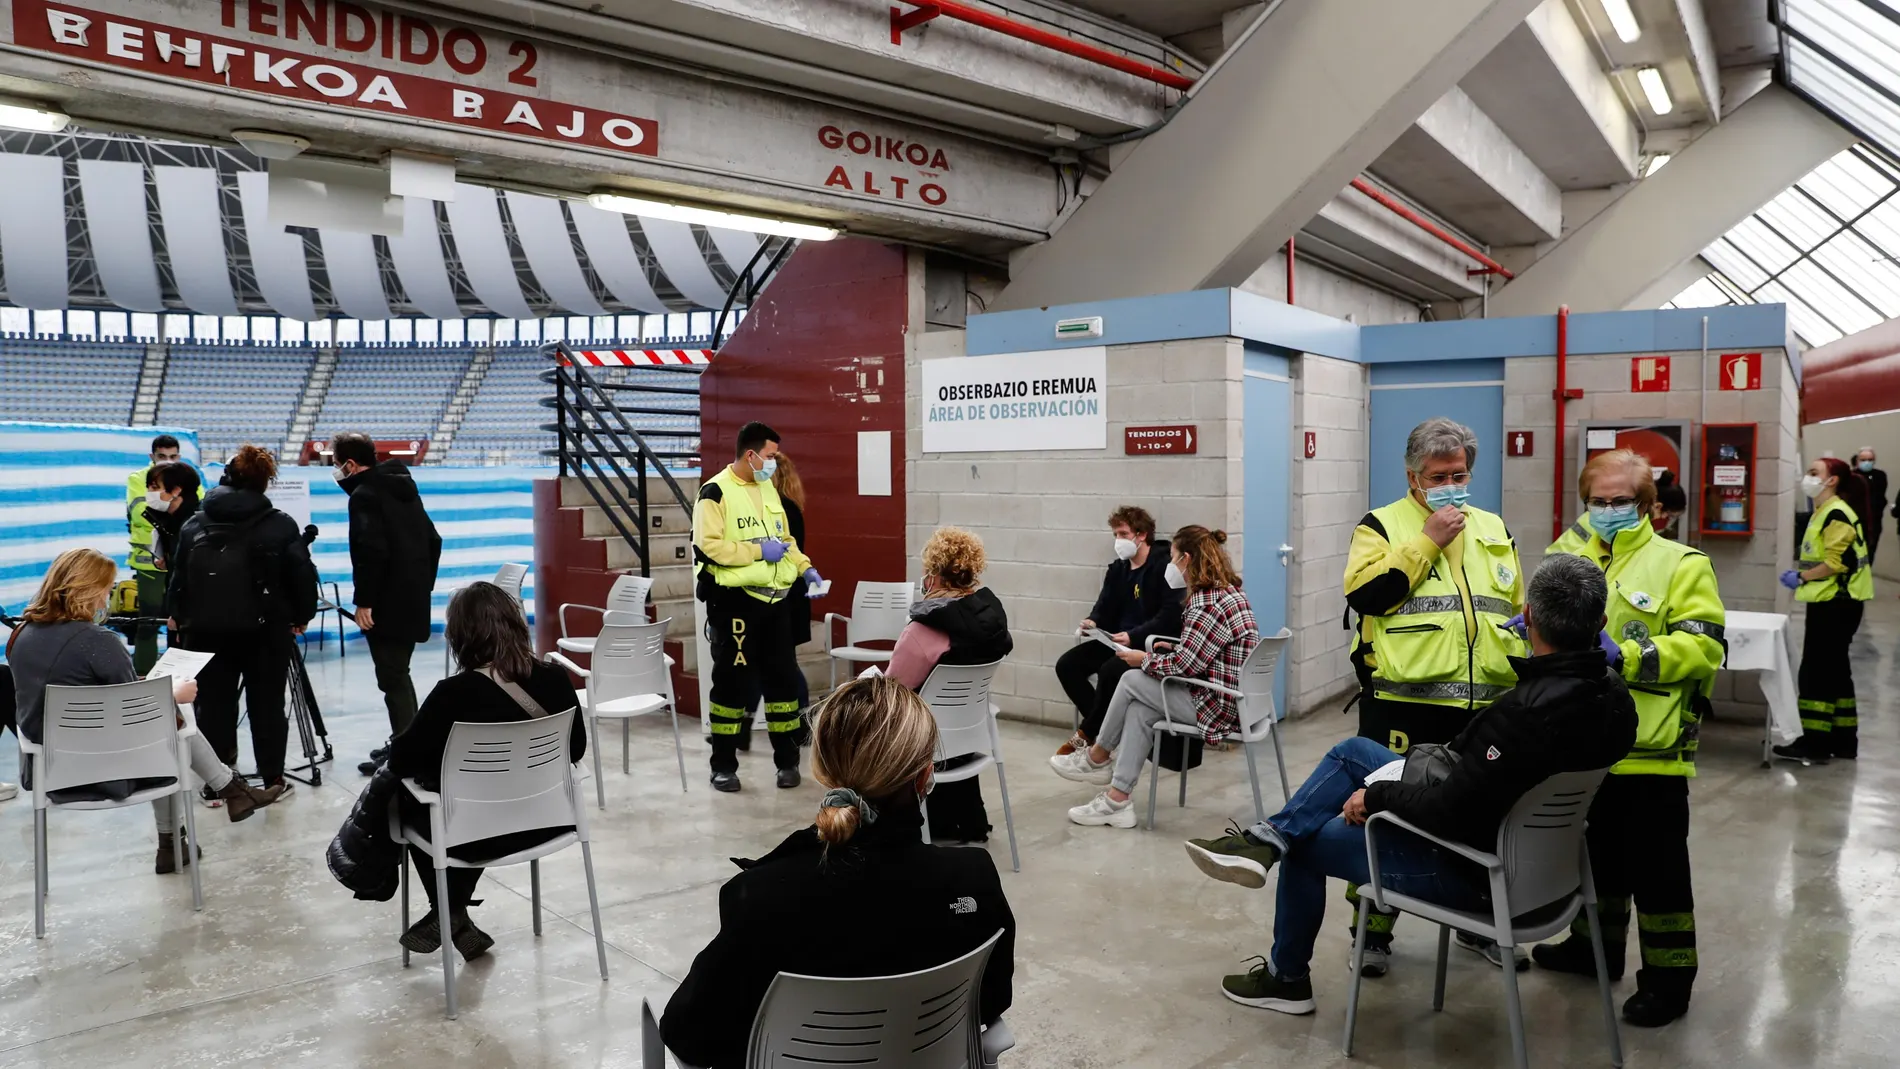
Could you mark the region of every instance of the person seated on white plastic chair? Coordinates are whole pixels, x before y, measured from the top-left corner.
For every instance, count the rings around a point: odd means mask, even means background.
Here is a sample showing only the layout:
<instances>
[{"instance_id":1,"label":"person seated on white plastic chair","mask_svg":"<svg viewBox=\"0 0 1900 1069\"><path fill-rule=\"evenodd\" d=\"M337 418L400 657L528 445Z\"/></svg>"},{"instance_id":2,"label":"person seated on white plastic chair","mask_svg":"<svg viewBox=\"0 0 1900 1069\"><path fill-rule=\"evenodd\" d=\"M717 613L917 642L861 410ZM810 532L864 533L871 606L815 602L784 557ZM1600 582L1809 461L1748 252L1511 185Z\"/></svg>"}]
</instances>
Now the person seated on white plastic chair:
<instances>
[{"instance_id":1,"label":"person seated on white plastic chair","mask_svg":"<svg viewBox=\"0 0 1900 1069\"><path fill-rule=\"evenodd\" d=\"M1153 655L1129 648L1116 654L1127 665L1141 670L1122 674L1093 746L1049 758L1051 769L1067 780L1105 787L1091 802L1068 810L1069 819L1078 825L1132 828L1138 824L1130 796L1151 753L1155 727L1161 720L1200 725L1205 741L1216 744L1239 728L1239 704L1233 696L1204 687L1163 683L1169 676L1203 680L1238 693L1242 666L1259 642L1259 630L1236 569L1224 547L1226 532L1195 525L1182 528L1171 539L1166 579L1170 587L1189 591L1179 644L1157 643Z\"/></svg>"},{"instance_id":2,"label":"person seated on white plastic chair","mask_svg":"<svg viewBox=\"0 0 1900 1069\"><path fill-rule=\"evenodd\" d=\"M406 731L392 739L389 769L398 778L414 777L426 790L437 790L450 731L456 722L485 723L515 722L576 708L579 700L566 671L535 659L525 620L514 597L492 582L476 582L454 594L446 613L445 638L462 670L434 686ZM474 924L467 911L483 869L458 867L447 869L451 939L466 961L482 956L493 944L493 938ZM413 845L409 853L432 908L401 937L402 946L417 954L430 954L440 948L442 903L437 902L434 861L427 851ZM565 827L517 832L451 847L448 854L459 859L500 857L521 851L572 829ZM403 790L398 799L404 824L427 833L430 823L427 807ZM580 762L587 747L585 724L577 715L571 733L569 761Z\"/></svg>"},{"instance_id":3,"label":"person seated on white plastic chair","mask_svg":"<svg viewBox=\"0 0 1900 1069\"><path fill-rule=\"evenodd\" d=\"M813 826L797 831L761 860L737 862L744 871L723 885L719 898L720 932L699 955L667 1006L661 1025L665 1044L683 1064L713 1069L744 1069L753 1018L779 972L838 978L888 976L931 968L959 958L1003 930L989 960L979 994L979 1020L992 1026L1011 1005L1016 924L992 858L983 850L934 846L921 841L920 799L930 791L938 739L935 718L917 695L900 683L882 676L857 679L838 688L813 712L812 776L828 789Z\"/></svg>"},{"instance_id":4,"label":"person seated on white plastic chair","mask_svg":"<svg viewBox=\"0 0 1900 1069\"><path fill-rule=\"evenodd\" d=\"M1315 1011L1309 963L1324 917L1328 876L1364 885L1370 879L1364 826L1369 814L1390 812L1428 832L1488 852L1496 849L1498 827L1522 795L1555 774L1608 768L1627 754L1635 739L1637 716L1630 694L1599 646L1608 588L1599 568L1578 556L1548 556L1528 584L1524 617L1533 657L1511 659L1519 683L1473 719L1449 744L1453 762L1442 779L1415 768L1413 776L1387 778L1406 760L1373 740L1354 736L1335 745L1282 810L1243 832L1236 828L1222 838L1186 842L1191 861L1216 880L1263 888L1269 867L1281 861L1271 953L1248 973L1223 977L1222 993L1234 1003L1298 1015ZM1382 886L1460 910L1490 910L1487 876L1478 865L1395 827L1379 836Z\"/></svg>"},{"instance_id":5,"label":"person seated on white plastic chair","mask_svg":"<svg viewBox=\"0 0 1900 1069\"><path fill-rule=\"evenodd\" d=\"M123 638L96 622L104 617L119 568L112 560L92 549L73 549L59 555L49 569L37 594L22 614L22 625L9 636L6 650L13 675L20 738L41 744L46 687L125 684L138 680ZM260 790L249 786L221 761L201 733L189 738L190 766L224 804L230 821L242 821L280 796L280 787ZM175 805L175 795L152 802L158 831L155 873L162 875L175 872L173 840L186 816ZM123 799L135 792L128 783L95 785L99 796ZM173 687L174 700L183 705L197 697L197 682L188 679Z\"/></svg>"}]
</instances>

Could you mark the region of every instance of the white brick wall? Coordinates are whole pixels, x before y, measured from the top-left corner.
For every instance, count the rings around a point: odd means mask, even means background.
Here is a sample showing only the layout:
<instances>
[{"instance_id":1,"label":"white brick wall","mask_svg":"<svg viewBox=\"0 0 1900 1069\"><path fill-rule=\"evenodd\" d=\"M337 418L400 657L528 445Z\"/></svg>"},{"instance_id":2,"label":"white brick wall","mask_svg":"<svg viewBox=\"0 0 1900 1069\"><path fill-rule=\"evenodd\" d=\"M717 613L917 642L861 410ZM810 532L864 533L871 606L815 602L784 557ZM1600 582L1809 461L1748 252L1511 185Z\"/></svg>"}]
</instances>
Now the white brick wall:
<instances>
[{"instance_id":1,"label":"white brick wall","mask_svg":"<svg viewBox=\"0 0 1900 1069\"><path fill-rule=\"evenodd\" d=\"M1009 615L1016 649L995 682L994 698L1008 716L1067 727L1075 716L1052 671L1056 659L1073 644L1072 633L1092 604L1113 554L1106 518L1119 504L1138 504L1153 513L1163 534L1190 522L1223 528L1230 534L1228 550L1238 560L1244 552L1242 524L1242 344L1225 338L1110 347L1106 403L1110 446L1102 451L1009 452L921 455L920 361L963 356L962 332L936 332L914 338L907 359L908 553L914 561L938 525L963 526L983 538L990 566L983 580L997 592ZM1168 422L1194 422L1201 436L1197 456L1127 458L1122 445L1125 426Z\"/></svg>"},{"instance_id":2,"label":"white brick wall","mask_svg":"<svg viewBox=\"0 0 1900 1069\"><path fill-rule=\"evenodd\" d=\"M1296 551L1289 580L1289 628L1294 632L1287 663L1289 713L1303 713L1355 687L1350 658L1352 633L1339 626L1345 607L1342 582L1352 530L1365 512L1368 495L1367 373L1362 365L1307 354L1294 361L1294 433L1291 530ZM1316 459L1306 461L1301 438L1309 430L1317 435Z\"/></svg>"}]
</instances>

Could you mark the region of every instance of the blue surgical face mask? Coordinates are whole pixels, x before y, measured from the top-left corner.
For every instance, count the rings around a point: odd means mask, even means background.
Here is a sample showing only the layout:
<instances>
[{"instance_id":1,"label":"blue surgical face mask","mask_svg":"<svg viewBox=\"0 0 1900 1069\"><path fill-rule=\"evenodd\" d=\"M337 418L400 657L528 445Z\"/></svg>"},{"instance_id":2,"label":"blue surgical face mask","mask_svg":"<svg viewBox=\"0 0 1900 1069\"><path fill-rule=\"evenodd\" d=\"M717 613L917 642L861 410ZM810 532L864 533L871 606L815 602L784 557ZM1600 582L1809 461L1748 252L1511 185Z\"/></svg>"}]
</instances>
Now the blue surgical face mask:
<instances>
[{"instance_id":1,"label":"blue surgical face mask","mask_svg":"<svg viewBox=\"0 0 1900 1069\"><path fill-rule=\"evenodd\" d=\"M1862 460L1858 462L1858 470L1864 473L1871 473L1875 467L1874 461L1870 460Z\"/></svg>"},{"instance_id":2,"label":"blue surgical face mask","mask_svg":"<svg viewBox=\"0 0 1900 1069\"><path fill-rule=\"evenodd\" d=\"M763 467L754 471L754 479L758 482L769 482L775 475L777 468L777 458L763 458Z\"/></svg>"},{"instance_id":3,"label":"blue surgical face mask","mask_svg":"<svg viewBox=\"0 0 1900 1069\"><path fill-rule=\"evenodd\" d=\"M1434 511L1448 505L1458 508L1463 508L1469 500L1470 494L1468 485L1448 484L1443 486L1431 487L1424 492L1427 506Z\"/></svg>"},{"instance_id":4,"label":"blue surgical face mask","mask_svg":"<svg viewBox=\"0 0 1900 1069\"><path fill-rule=\"evenodd\" d=\"M1588 511L1592 528L1604 539L1610 539L1623 530L1634 528L1641 520L1635 504L1620 508L1609 506L1591 506Z\"/></svg>"}]
</instances>

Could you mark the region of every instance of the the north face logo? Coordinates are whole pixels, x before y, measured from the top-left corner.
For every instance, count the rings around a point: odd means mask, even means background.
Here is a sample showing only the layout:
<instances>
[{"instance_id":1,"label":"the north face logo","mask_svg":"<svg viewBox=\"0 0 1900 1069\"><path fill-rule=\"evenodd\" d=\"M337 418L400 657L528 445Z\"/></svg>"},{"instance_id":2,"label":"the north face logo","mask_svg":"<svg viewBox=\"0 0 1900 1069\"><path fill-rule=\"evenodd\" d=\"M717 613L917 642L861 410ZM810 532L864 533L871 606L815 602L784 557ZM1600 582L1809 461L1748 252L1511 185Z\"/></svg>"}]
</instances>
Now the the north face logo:
<instances>
[{"instance_id":1,"label":"the north face logo","mask_svg":"<svg viewBox=\"0 0 1900 1069\"><path fill-rule=\"evenodd\" d=\"M1499 751L1494 745L1487 749L1486 754L1487 760L1496 760L1501 756Z\"/></svg>"},{"instance_id":2,"label":"the north face logo","mask_svg":"<svg viewBox=\"0 0 1900 1069\"><path fill-rule=\"evenodd\" d=\"M956 914L974 914L977 910L977 905L972 897L959 897L958 899L949 904L951 911Z\"/></svg>"}]
</instances>

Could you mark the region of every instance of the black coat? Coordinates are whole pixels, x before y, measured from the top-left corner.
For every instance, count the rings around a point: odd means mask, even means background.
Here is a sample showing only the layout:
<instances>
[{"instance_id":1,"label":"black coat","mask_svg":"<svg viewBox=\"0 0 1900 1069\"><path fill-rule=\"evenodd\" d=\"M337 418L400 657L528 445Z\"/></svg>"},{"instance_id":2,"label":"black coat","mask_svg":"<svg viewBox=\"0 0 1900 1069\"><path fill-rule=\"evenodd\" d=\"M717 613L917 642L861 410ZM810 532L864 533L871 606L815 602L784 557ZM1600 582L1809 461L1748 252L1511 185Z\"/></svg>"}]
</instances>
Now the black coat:
<instances>
[{"instance_id":1,"label":"black coat","mask_svg":"<svg viewBox=\"0 0 1900 1069\"><path fill-rule=\"evenodd\" d=\"M194 594L189 581L189 558L207 523L233 524L252 523L249 535L255 566L254 580L266 590L264 609L268 621L288 627L306 625L315 614L318 575L295 519L273 507L265 494L221 484L207 493L198 512L183 524L169 570L167 609L189 640L193 635Z\"/></svg>"},{"instance_id":2,"label":"black coat","mask_svg":"<svg viewBox=\"0 0 1900 1069\"><path fill-rule=\"evenodd\" d=\"M789 625L791 641L798 646L810 641L812 637L811 605L806 581L801 577L793 584L792 591L788 596L786 608L791 617ZM809 552L806 543L806 531L802 508L788 498L781 498L786 512L789 532L801 551Z\"/></svg>"},{"instance_id":3,"label":"black coat","mask_svg":"<svg viewBox=\"0 0 1900 1069\"><path fill-rule=\"evenodd\" d=\"M400 777L414 777L427 789L436 789L449 734L455 723L506 723L528 719L527 714L499 685L479 672L466 670L440 681L427 695L410 725L391 742L387 765ZM520 685L550 715L578 707L577 694L565 670L537 661L529 678ZM579 761L586 753L587 738L584 717L577 711L571 731L569 761Z\"/></svg>"},{"instance_id":4,"label":"black coat","mask_svg":"<svg viewBox=\"0 0 1900 1069\"><path fill-rule=\"evenodd\" d=\"M188 520L199 511L200 503L195 490L181 498L178 509L161 511L147 508L144 513L145 518L152 526L158 536L158 554L166 563L169 572L171 559L176 553L183 527Z\"/></svg>"},{"instance_id":5,"label":"black coat","mask_svg":"<svg viewBox=\"0 0 1900 1069\"><path fill-rule=\"evenodd\" d=\"M374 630L392 638L426 643L431 635L432 600L443 542L422 504L419 491L405 464L391 459L341 481L341 487L349 494L350 547L356 607L374 609Z\"/></svg>"},{"instance_id":6,"label":"black coat","mask_svg":"<svg viewBox=\"0 0 1900 1069\"><path fill-rule=\"evenodd\" d=\"M723 885L719 897L720 931L700 954L667 1005L661 1028L666 1045L684 1062L709 1069L742 1069L754 1017L772 980L780 971L839 978L896 975L942 965L972 951L1000 930L1004 933L991 953L979 993L980 1020L990 1024L1011 1006L1016 924L992 858L983 850L922 844L920 816L915 805L893 803L846 844L826 852L813 827L795 832L762 860L735 860L744 871Z\"/></svg>"},{"instance_id":7,"label":"black coat","mask_svg":"<svg viewBox=\"0 0 1900 1069\"><path fill-rule=\"evenodd\" d=\"M1150 547L1146 563L1138 570L1129 561L1117 559L1107 569L1102 588L1088 617L1100 628L1111 633L1128 630L1131 645L1139 648L1150 635L1179 636L1185 591L1170 589L1165 577L1170 558L1166 542Z\"/></svg>"},{"instance_id":8,"label":"black coat","mask_svg":"<svg viewBox=\"0 0 1900 1069\"><path fill-rule=\"evenodd\" d=\"M1367 786L1364 800L1368 814L1387 810L1431 833L1489 852L1495 849L1498 828L1513 805L1529 790L1557 773L1608 768L1626 756L1636 741L1637 713L1622 679L1607 667L1602 652L1596 649L1526 658L1510 658L1519 680L1514 688L1478 714L1448 745L1459 758L1446 779L1430 787L1385 781Z\"/></svg>"},{"instance_id":9,"label":"black coat","mask_svg":"<svg viewBox=\"0 0 1900 1069\"><path fill-rule=\"evenodd\" d=\"M395 895L400 883L403 847L389 835L390 802L401 789L399 779L385 763L378 768L354 804L348 816L326 850L326 861L334 878L361 900L387 901Z\"/></svg>"},{"instance_id":10,"label":"black coat","mask_svg":"<svg viewBox=\"0 0 1900 1069\"><path fill-rule=\"evenodd\" d=\"M910 614L912 621L946 634L951 644L938 663L954 665L979 665L1001 660L1013 651L1013 642L1006 613L1000 601L988 587L981 587L967 595L955 598L928 598L913 604Z\"/></svg>"}]
</instances>

